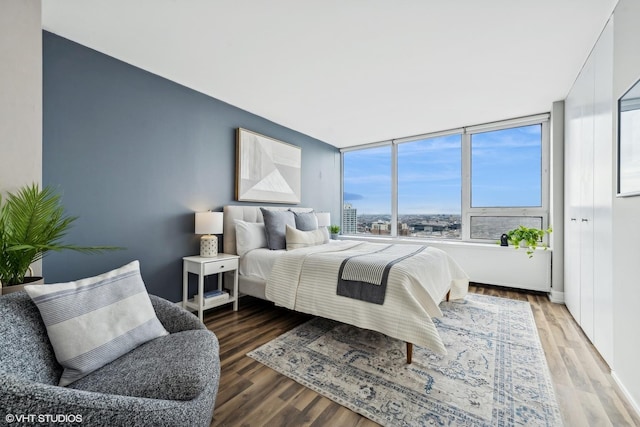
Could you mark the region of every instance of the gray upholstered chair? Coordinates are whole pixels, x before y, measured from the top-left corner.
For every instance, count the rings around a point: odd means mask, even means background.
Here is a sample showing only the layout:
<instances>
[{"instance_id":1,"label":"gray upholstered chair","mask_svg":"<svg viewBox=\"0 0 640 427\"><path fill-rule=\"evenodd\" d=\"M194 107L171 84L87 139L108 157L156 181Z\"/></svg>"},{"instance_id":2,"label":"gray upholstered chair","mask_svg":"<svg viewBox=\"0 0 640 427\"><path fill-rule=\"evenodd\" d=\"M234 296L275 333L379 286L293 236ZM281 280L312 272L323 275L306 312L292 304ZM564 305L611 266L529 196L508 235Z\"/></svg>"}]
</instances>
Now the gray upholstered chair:
<instances>
[{"instance_id":1,"label":"gray upholstered chair","mask_svg":"<svg viewBox=\"0 0 640 427\"><path fill-rule=\"evenodd\" d=\"M57 385L63 369L57 362L38 309L25 292L21 291L0 297L0 415L2 420L8 414L70 414L82 416L82 423L69 424L91 426L206 426L210 424L218 387L220 370L218 340L196 317L170 302L150 295L157 316L169 334L146 343L67 387Z\"/></svg>"}]
</instances>

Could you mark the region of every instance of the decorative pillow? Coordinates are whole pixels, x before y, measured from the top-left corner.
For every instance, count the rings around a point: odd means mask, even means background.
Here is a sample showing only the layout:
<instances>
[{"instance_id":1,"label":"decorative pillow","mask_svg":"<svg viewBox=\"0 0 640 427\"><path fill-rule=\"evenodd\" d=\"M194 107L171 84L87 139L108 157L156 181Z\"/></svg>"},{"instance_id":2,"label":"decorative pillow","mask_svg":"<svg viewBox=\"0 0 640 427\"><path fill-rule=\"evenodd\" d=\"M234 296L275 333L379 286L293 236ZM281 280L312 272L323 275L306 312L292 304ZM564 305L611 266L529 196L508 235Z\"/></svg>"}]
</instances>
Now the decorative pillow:
<instances>
[{"instance_id":1,"label":"decorative pillow","mask_svg":"<svg viewBox=\"0 0 640 427\"><path fill-rule=\"evenodd\" d=\"M312 231L304 231L298 230L288 225L286 227L286 249L289 250L318 245L330 242L329 241L329 234L327 228L323 227Z\"/></svg>"},{"instance_id":2,"label":"decorative pillow","mask_svg":"<svg viewBox=\"0 0 640 427\"><path fill-rule=\"evenodd\" d=\"M309 231L318 229L318 221L316 215L313 211L311 212L299 212L293 211L295 219L295 227L299 230L305 231Z\"/></svg>"},{"instance_id":3,"label":"decorative pillow","mask_svg":"<svg viewBox=\"0 0 640 427\"><path fill-rule=\"evenodd\" d=\"M236 230L236 251L238 255L243 255L253 249L267 247L267 243L265 231L265 225L262 223L253 223L240 220L235 220Z\"/></svg>"},{"instance_id":4,"label":"decorative pillow","mask_svg":"<svg viewBox=\"0 0 640 427\"><path fill-rule=\"evenodd\" d=\"M64 369L59 385L66 386L109 363L144 343L158 337L168 334L158 319L152 305L140 273L138 261L134 261L118 269L93 277L72 282L47 285L28 285L24 288L39 309L57 359Z\"/></svg>"},{"instance_id":5,"label":"decorative pillow","mask_svg":"<svg viewBox=\"0 0 640 427\"><path fill-rule=\"evenodd\" d=\"M289 225L295 229L295 220L293 212L281 210L271 210L263 208L260 208L263 216L265 227L267 243L268 248L272 250L285 249L286 245L285 232L286 234L286 225Z\"/></svg>"}]
</instances>

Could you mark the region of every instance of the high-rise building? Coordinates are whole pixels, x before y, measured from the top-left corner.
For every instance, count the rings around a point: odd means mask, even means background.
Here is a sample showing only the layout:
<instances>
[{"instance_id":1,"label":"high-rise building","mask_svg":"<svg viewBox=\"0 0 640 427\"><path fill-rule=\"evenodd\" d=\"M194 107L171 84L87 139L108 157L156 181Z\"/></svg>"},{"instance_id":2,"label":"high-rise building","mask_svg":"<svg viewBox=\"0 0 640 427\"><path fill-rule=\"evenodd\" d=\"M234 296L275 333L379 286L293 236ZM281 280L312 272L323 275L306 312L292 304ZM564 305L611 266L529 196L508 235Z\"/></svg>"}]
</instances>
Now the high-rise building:
<instances>
[{"instance_id":1,"label":"high-rise building","mask_svg":"<svg viewBox=\"0 0 640 427\"><path fill-rule=\"evenodd\" d=\"M389 221L377 220L371 224L371 234L385 235L389 235L391 232L391 224Z\"/></svg>"},{"instance_id":2,"label":"high-rise building","mask_svg":"<svg viewBox=\"0 0 640 427\"><path fill-rule=\"evenodd\" d=\"M343 222L342 226L342 230L343 234L357 234L357 209L353 208L350 203L345 203L343 207L342 222Z\"/></svg>"}]
</instances>

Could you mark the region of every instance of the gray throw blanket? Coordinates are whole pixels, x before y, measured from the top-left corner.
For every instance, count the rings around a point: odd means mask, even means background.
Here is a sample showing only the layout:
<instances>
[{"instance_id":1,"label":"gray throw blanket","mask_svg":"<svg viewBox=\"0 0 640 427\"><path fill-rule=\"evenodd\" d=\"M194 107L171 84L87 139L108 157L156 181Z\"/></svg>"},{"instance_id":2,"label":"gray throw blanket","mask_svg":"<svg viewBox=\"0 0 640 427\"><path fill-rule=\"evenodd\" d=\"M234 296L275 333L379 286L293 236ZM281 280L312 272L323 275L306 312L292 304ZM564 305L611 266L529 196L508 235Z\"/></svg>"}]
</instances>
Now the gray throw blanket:
<instances>
[{"instance_id":1,"label":"gray throw blanket","mask_svg":"<svg viewBox=\"0 0 640 427\"><path fill-rule=\"evenodd\" d=\"M394 265L425 250L426 246L417 247L412 245L388 245L375 252L349 257L343 260L339 269L337 289L337 295L353 298L377 304L384 304L389 273Z\"/></svg>"}]
</instances>

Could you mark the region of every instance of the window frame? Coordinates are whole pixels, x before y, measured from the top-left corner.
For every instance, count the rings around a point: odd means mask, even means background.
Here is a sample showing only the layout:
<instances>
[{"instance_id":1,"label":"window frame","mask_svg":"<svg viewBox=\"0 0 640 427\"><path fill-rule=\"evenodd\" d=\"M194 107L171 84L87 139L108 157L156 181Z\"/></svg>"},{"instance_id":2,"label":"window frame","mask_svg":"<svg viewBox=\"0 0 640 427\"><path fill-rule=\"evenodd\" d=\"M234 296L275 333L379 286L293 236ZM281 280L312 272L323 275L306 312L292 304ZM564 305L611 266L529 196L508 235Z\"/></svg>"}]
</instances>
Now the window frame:
<instances>
[{"instance_id":1,"label":"window frame","mask_svg":"<svg viewBox=\"0 0 640 427\"><path fill-rule=\"evenodd\" d=\"M542 217L542 230L549 227L550 163L550 140L549 115L545 114L519 119L510 120L466 128L463 137L463 170L462 223L462 240L476 242L493 242L493 240L471 238L471 216L483 216ZM471 187L472 181L471 170L472 166L471 153L471 138L473 134L541 124L541 207L471 207Z\"/></svg>"},{"instance_id":2,"label":"window frame","mask_svg":"<svg viewBox=\"0 0 640 427\"><path fill-rule=\"evenodd\" d=\"M392 161L395 166L396 177L395 181L396 185L393 189L392 193L394 198L392 202L392 233L395 226L397 232L391 236L397 237L398 209L398 178L397 174L398 168L398 145L407 143L454 135L460 135L461 139L461 174L464 175L464 165L463 161L464 155L464 128L458 128L445 131L437 132L411 137L402 138L393 140ZM461 222L462 222L464 210L464 206L461 203ZM448 241L459 241L463 240L461 235L460 239L441 239ZM461 180L461 191L464 187L464 180ZM420 237L406 237L410 239L420 239ZM435 240L430 238L429 240Z\"/></svg>"},{"instance_id":3,"label":"window frame","mask_svg":"<svg viewBox=\"0 0 640 427\"><path fill-rule=\"evenodd\" d=\"M344 207L345 203L344 196L344 154L348 152L359 151L387 146L391 146L391 165L390 169L391 179L390 199L391 221L391 234L387 237L397 237L397 225L394 219L397 218L397 212L394 214L394 205L398 203L394 202L397 198L397 161L396 163L397 154L393 145L393 139L383 141L340 149L340 166L341 174L340 191L341 197L340 220L340 226L341 230L345 230L344 217ZM354 234L344 234L350 236L362 236L366 233L356 233ZM357 229L357 215L356 217L356 231Z\"/></svg>"},{"instance_id":4,"label":"window frame","mask_svg":"<svg viewBox=\"0 0 640 427\"><path fill-rule=\"evenodd\" d=\"M344 206L344 153L382 146L391 146L391 235L385 238L398 238L397 228L398 214L398 145L426 139L457 134L461 135L461 235L460 239L440 239L444 241L455 241L485 243L494 243L495 239L483 239L471 238L471 217L485 216L542 217L542 230L549 227L550 175L550 113L545 113L537 115L453 129L401 138L345 148L341 149L341 213ZM471 207L471 186L472 182L471 169L471 138L473 134L541 124L541 207ZM355 233L348 236L370 236L366 234ZM402 237L408 239L421 239L418 237Z\"/></svg>"}]
</instances>

